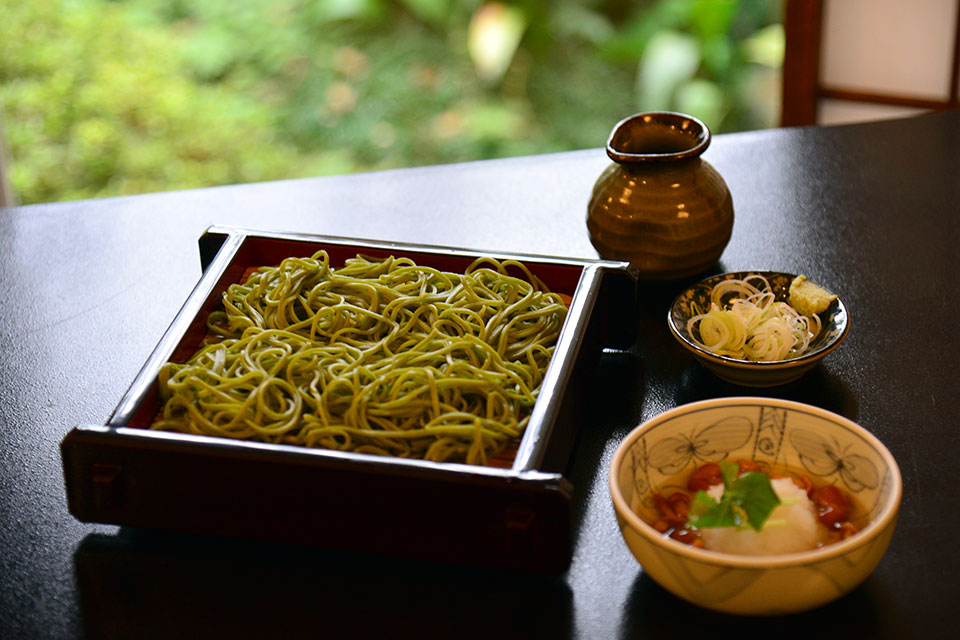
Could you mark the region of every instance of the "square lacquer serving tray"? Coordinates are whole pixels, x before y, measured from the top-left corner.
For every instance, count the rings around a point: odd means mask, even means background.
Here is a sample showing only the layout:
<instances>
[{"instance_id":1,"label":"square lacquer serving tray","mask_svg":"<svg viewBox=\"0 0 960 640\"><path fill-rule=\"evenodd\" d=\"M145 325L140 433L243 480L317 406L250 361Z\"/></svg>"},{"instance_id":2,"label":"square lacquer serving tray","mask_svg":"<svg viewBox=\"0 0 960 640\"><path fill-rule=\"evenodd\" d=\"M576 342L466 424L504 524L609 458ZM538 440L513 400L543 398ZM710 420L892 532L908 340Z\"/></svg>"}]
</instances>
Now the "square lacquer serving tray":
<instances>
[{"instance_id":1,"label":"square lacquer serving tray","mask_svg":"<svg viewBox=\"0 0 960 640\"><path fill-rule=\"evenodd\" d=\"M628 348L634 342L636 279L626 263L476 252L456 249L214 227L199 240L203 276L105 425L77 425L61 444L69 509L80 521L229 536L550 573L561 573L571 561L571 485L564 476L581 420L582 395L604 349ZM161 407L157 375L166 361L186 362L208 336L207 316L222 305L222 293L256 267L276 265L288 257L308 257L323 248L334 266L358 254L372 258L405 257L420 265L461 274L479 256L522 261L549 289L569 299L569 308L525 431L509 452L486 465L429 461L155 430L149 428Z\"/></svg>"}]
</instances>

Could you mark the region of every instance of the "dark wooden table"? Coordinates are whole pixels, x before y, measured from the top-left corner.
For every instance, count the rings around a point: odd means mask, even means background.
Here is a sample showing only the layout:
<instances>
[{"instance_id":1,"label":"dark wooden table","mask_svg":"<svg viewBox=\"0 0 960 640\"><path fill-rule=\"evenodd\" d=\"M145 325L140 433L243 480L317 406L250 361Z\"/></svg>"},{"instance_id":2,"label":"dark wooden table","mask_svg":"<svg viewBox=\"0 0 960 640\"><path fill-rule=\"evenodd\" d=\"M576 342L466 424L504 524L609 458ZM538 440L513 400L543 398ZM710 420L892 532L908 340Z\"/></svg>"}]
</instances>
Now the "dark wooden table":
<instances>
[{"instance_id":1,"label":"dark wooden table","mask_svg":"<svg viewBox=\"0 0 960 640\"><path fill-rule=\"evenodd\" d=\"M818 610L779 620L736 619L698 609L669 595L642 573L618 533L606 486L609 461L618 442L634 425L680 403L721 396L758 393L718 381L691 359L668 334L664 315L680 284L641 286L638 342L630 354L606 356L593 388L568 475L575 486L574 557L567 575L549 578L272 544L80 524L67 513L58 443L76 423L103 424L201 274L196 239L212 224L512 252L595 258L583 222L591 186L608 161L601 149L507 160L6 209L0 215L0 638L420 637L701 638L720 628L751 638L775 630L790 637L955 637L954 615L960 600L960 498L960 405L957 277L960 272L960 112L855 126L776 130L717 136L704 157L724 175L735 199L734 235L716 270L771 269L804 273L842 293L852 318L851 334L839 350L799 382L759 393L818 405L855 420L883 440L902 466L904 492L900 522L889 552L875 573L851 595Z\"/></svg>"}]
</instances>

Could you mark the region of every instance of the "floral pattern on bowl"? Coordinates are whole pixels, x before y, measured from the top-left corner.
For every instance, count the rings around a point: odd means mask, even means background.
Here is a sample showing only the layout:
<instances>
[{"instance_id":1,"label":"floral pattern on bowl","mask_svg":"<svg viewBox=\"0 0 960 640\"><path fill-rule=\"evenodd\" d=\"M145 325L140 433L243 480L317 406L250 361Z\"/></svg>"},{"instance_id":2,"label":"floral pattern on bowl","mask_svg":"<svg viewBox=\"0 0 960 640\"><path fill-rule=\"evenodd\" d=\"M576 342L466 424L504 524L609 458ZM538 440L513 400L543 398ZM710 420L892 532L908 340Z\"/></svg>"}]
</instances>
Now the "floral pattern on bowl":
<instances>
[{"instance_id":1,"label":"floral pattern on bowl","mask_svg":"<svg viewBox=\"0 0 960 640\"><path fill-rule=\"evenodd\" d=\"M737 614L772 615L804 611L838 598L859 585L879 563L893 534L903 487L896 461L882 443L863 428L836 414L801 403L761 398L727 398L682 405L640 425L620 444L610 468L610 488L619 527L627 545L651 579L681 598L710 609ZM846 540L815 550L772 556L739 556L697 549L663 536L647 523L659 519L652 493L668 494L679 488L675 480L705 462L748 459L778 468L787 467L806 472L819 484L835 484L850 496L856 507L853 520L861 531Z\"/></svg>"},{"instance_id":2,"label":"floral pattern on bowl","mask_svg":"<svg viewBox=\"0 0 960 640\"><path fill-rule=\"evenodd\" d=\"M743 279L752 274L760 275L767 279L778 301L787 301L790 285L797 274L783 272L754 270L733 272L712 276L693 285L682 292L672 304L668 313L668 326L672 334L703 366L722 379L745 386L762 387L781 385L798 379L842 343L849 330L848 311L839 297L832 302L827 310L819 315L822 325L821 330L804 353L794 358L774 361L752 361L714 354L699 345L691 337L686 325L690 318L710 308L710 292L716 284L724 280Z\"/></svg>"}]
</instances>

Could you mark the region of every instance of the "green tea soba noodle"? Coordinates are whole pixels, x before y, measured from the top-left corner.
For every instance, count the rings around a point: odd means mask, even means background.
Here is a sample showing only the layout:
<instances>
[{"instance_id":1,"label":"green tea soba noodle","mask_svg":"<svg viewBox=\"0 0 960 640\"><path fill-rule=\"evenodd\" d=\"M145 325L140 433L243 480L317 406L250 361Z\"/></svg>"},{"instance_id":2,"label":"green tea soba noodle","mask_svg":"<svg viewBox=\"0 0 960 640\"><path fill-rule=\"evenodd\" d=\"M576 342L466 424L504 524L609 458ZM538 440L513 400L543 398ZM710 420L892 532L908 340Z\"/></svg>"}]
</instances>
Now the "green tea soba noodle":
<instances>
[{"instance_id":1,"label":"green tea soba noodle","mask_svg":"<svg viewBox=\"0 0 960 640\"><path fill-rule=\"evenodd\" d=\"M325 251L308 258L287 258L279 266L258 268L244 283L231 285L223 295L223 310L211 313L207 323L212 339L185 364L166 363L159 374L162 412L151 428L199 434L421 459L484 464L523 433L567 311L560 296L550 292L520 262L478 259L462 274L443 272L394 256L381 261L359 257L348 259L342 268L333 268ZM511 267L522 271L527 280L508 275Z\"/></svg>"}]
</instances>

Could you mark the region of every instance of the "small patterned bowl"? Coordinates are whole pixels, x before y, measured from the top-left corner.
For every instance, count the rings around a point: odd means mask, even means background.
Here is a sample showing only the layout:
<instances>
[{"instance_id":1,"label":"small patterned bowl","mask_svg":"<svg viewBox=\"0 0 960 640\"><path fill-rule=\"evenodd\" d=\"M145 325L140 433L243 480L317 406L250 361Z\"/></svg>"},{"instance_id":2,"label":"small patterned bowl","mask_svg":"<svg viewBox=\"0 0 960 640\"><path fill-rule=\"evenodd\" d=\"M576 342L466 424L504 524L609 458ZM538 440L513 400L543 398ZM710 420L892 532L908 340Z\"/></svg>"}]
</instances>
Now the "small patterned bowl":
<instances>
[{"instance_id":1,"label":"small patterned bowl","mask_svg":"<svg viewBox=\"0 0 960 640\"><path fill-rule=\"evenodd\" d=\"M699 606L727 613L757 615L779 615L807 610L837 599L863 582L881 561L895 528L902 491L901 475L893 456L877 438L850 420L813 406L775 399L736 397L690 403L668 411L638 426L619 445L610 467L609 486L617 521L625 542L646 573L668 591ZM670 482L703 463L727 458L734 460L750 459L777 467L793 468L809 475L817 484L834 483L853 499L853 521L861 530L847 539L810 551L763 556L741 556L696 548L664 536L647 523L659 519L652 493L669 493Z\"/></svg>"},{"instance_id":2,"label":"small patterned bowl","mask_svg":"<svg viewBox=\"0 0 960 640\"><path fill-rule=\"evenodd\" d=\"M819 315L822 323L822 330L812 341L807 351L795 358L773 361L752 361L714 354L693 341L687 328L687 321L697 313L696 309L708 309L710 304L710 292L719 281L736 278L741 280L751 274L761 275L767 279L777 299L785 301L788 297L790 284L797 275L783 272L755 271L734 272L713 276L694 284L679 295L668 312L668 326L674 337L707 369L722 379L739 385L755 387L769 387L789 383L799 378L840 345L847 335L849 324L847 310L839 298L833 301L828 309Z\"/></svg>"}]
</instances>

